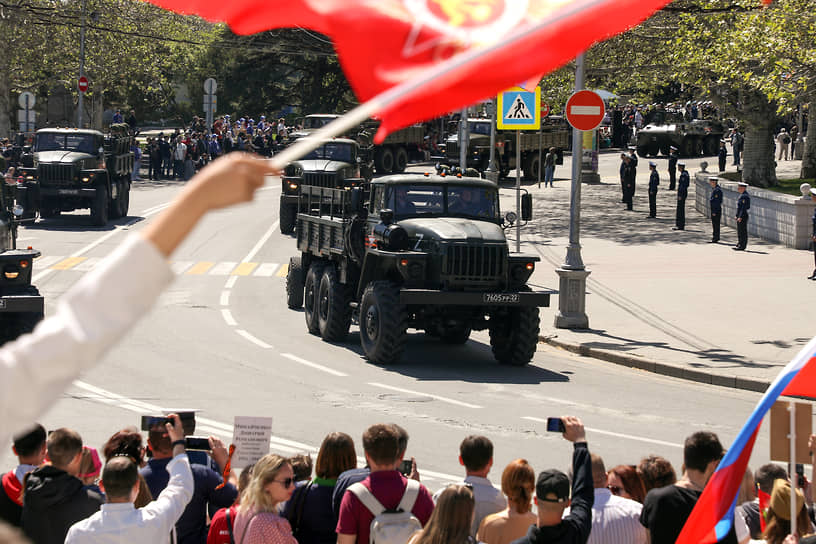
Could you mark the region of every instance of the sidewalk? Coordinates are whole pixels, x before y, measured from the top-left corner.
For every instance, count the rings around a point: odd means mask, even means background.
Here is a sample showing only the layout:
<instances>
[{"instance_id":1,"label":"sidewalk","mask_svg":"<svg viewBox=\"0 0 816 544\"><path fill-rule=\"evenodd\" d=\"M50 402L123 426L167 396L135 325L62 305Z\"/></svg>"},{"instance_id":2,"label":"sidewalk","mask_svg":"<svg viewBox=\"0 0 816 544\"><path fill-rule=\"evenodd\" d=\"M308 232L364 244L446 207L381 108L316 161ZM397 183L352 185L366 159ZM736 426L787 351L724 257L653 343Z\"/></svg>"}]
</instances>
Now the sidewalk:
<instances>
[{"instance_id":1,"label":"sidewalk","mask_svg":"<svg viewBox=\"0 0 816 544\"><path fill-rule=\"evenodd\" d=\"M677 192L669 191L664 159L657 162L661 176L657 219L648 219L647 159L641 159L633 212L624 210L618 177L609 177L610 164L603 168L601 185L582 185L581 238L583 263L592 274L588 277L586 304L590 330L557 329L552 325L558 302L554 297L551 308L541 310L541 340L553 346L619 364L701 382L762 392L777 374L816 333L816 283L806 279L813 269L813 254L749 237L748 252L731 251L736 241L736 230L723 227L719 244L711 244L711 223L694 209L693 182L686 203L686 231L673 231ZM532 281L539 285L558 288L558 278L552 271L564 262L569 232L569 163L557 169L555 188L538 188L536 184L524 186L534 194L536 226L526 228L525 251L535 251L542 257ZM801 161L781 161L777 175L795 178ZM687 160L692 179L701 160Z\"/></svg>"}]
</instances>

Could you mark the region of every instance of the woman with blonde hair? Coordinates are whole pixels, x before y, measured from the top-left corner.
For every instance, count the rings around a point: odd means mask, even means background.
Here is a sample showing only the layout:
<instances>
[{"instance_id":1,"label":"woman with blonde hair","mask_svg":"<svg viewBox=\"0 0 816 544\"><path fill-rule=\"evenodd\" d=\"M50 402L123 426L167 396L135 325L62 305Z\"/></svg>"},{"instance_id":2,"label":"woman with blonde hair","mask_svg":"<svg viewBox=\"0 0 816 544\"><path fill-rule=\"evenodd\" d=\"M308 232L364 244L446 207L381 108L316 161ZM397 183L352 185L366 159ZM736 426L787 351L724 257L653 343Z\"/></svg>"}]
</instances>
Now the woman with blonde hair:
<instances>
[{"instance_id":1,"label":"woman with blonde hair","mask_svg":"<svg viewBox=\"0 0 816 544\"><path fill-rule=\"evenodd\" d=\"M507 544L525 535L531 525L535 524L537 520L536 516L531 512L531 502L535 487L535 474L533 469L525 459L516 459L507 465L502 474L501 487L508 500L508 508L502 511L490 515L483 519L476 536L477 540L489 544Z\"/></svg>"},{"instance_id":2,"label":"woman with blonde hair","mask_svg":"<svg viewBox=\"0 0 816 544\"><path fill-rule=\"evenodd\" d=\"M422 531L417 531L407 544L467 544L473 541L470 535L471 526L474 514L475 501L471 487L467 485L455 484L447 487L439 497L430 519Z\"/></svg>"},{"instance_id":3,"label":"woman with blonde hair","mask_svg":"<svg viewBox=\"0 0 816 544\"><path fill-rule=\"evenodd\" d=\"M285 458L276 454L267 454L254 465L251 480L241 495L239 511L234 524L234 532L236 544L297 544L288 521L278 514L278 506L290 499L295 488L293 469Z\"/></svg>"}]
</instances>

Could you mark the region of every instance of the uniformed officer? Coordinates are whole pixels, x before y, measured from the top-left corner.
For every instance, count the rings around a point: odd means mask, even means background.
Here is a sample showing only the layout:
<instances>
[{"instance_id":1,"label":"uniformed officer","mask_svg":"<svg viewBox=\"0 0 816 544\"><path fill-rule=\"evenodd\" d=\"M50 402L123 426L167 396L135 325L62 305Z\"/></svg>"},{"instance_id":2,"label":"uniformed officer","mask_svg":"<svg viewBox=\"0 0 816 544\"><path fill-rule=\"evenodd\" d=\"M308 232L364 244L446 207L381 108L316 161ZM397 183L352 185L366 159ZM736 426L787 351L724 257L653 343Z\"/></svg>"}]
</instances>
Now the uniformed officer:
<instances>
[{"instance_id":1,"label":"uniformed officer","mask_svg":"<svg viewBox=\"0 0 816 544\"><path fill-rule=\"evenodd\" d=\"M738 191L740 195L738 199L736 216L738 239L738 244L731 249L738 251L744 251L747 246L747 242L748 232L747 234L749 216L748 211L750 208L750 197L746 190L748 184L741 181L738 185Z\"/></svg>"},{"instance_id":2,"label":"uniformed officer","mask_svg":"<svg viewBox=\"0 0 816 544\"><path fill-rule=\"evenodd\" d=\"M814 253L814 263L815 267L812 275L807 278L811 280L816 280L816 207L812 218L813 227L812 234L812 245ZM816 203L816 188L811 188L810 193L812 201Z\"/></svg>"},{"instance_id":3,"label":"uniformed officer","mask_svg":"<svg viewBox=\"0 0 816 544\"><path fill-rule=\"evenodd\" d=\"M650 176L648 189L649 205L649 214L646 218L656 218L656 198L658 190L659 180L659 175L656 169L656 163L652 161L649 162Z\"/></svg>"},{"instance_id":4,"label":"uniformed officer","mask_svg":"<svg viewBox=\"0 0 816 544\"><path fill-rule=\"evenodd\" d=\"M628 211L633 211L633 198L636 179L635 168L630 155L627 155L624 160L625 164L624 171L624 182L623 195Z\"/></svg>"},{"instance_id":5,"label":"uniformed officer","mask_svg":"<svg viewBox=\"0 0 816 544\"><path fill-rule=\"evenodd\" d=\"M628 161L628 155L625 153L621 153L620 176L621 188L622 194L621 199L621 203L626 202L626 196L625 183Z\"/></svg>"},{"instance_id":6,"label":"uniformed officer","mask_svg":"<svg viewBox=\"0 0 816 544\"><path fill-rule=\"evenodd\" d=\"M686 170L686 166L684 162L678 162L678 166L680 173L677 190L676 226L671 229L676 230L684 230L685 222L685 201L687 197L690 180L688 172Z\"/></svg>"},{"instance_id":7,"label":"uniformed officer","mask_svg":"<svg viewBox=\"0 0 816 544\"><path fill-rule=\"evenodd\" d=\"M719 166L719 172L724 172L726 168L726 158L727 156L726 141L721 139L720 143L720 147L718 152Z\"/></svg>"},{"instance_id":8,"label":"uniformed officer","mask_svg":"<svg viewBox=\"0 0 816 544\"><path fill-rule=\"evenodd\" d=\"M712 225L712 238L710 243L718 243L720 236L720 223L722 208L722 201L723 195L716 176L713 176L708 179L712 188L712 192L709 199Z\"/></svg>"},{"instance_id":9,"label":"uniformed officer","mask_svg":"<svg viewBox=\"0 0 816 544\"><path fill-rule=\"evenodd\" d=\"M675 190L676 184L676 170L678 159L678 149L674 146L670 146L670 151L668 161L669 183L669 190Z\"/></svg>"}]
</instances>

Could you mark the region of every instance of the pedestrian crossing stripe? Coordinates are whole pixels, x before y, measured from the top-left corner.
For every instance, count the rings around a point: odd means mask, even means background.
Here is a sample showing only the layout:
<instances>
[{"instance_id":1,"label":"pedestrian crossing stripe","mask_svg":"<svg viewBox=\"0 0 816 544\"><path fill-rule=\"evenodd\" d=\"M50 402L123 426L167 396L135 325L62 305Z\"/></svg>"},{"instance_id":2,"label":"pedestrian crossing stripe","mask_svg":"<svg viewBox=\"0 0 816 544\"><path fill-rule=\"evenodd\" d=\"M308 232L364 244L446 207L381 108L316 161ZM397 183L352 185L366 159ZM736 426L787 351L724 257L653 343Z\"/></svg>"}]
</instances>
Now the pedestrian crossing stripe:
<instances>
[{"instance_id":1,"label":"pedestrian crossing stripe","mask_svg":"<svg viewBox=\"0 0 816 544\"><path fill-rule=\"evenodd\" d=\"M533 92L520 87L514 87L498 94L497 108L501 115L497 118L497 128L515 130L536 130L540 129L541 115L540 105L541 99L540 87L536 87Z\"/></svg>"},{"instance_id":2,"label":"pedestrian crossing stripe","mask_svg":"<svg viewBox=\"0 0 816 544\"><path fill-rule=\"evenodd\" d=\"M271 262L235 262L229 261L219 262L191 260L187 261L169 261L170 267L175 275L206 276L285 277L288 271L288 263L283 264ZM39 270L49 269L53 270L87 272L91 270L105 259L97 257L76 257L54 256L49 255L38 258L33 265Z\"/></svg>"}]
</instances>

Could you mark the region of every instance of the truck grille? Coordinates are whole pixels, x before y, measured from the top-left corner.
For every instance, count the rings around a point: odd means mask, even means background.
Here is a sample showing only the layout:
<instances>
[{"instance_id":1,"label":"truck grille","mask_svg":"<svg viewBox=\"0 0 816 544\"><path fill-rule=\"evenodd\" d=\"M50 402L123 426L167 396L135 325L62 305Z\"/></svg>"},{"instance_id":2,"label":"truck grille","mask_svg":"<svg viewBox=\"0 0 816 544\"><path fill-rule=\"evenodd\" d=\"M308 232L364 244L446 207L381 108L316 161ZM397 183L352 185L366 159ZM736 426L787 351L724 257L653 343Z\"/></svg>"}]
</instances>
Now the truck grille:
<instances>
[{"instance_id":1,"label":"truck grille","mask_svg":"<svg viewBox=\"0 0 816 544\"><path fill-rule=\"evenodd\" d=\"M327 173L321 173L305 172L303 175L303 181L305 185L324 187L329 188L337 188L337 176L335 172Z\"/></svg>"},{"instance_id":2,"label":"truck grille","mask_svg":"<svg viewBox=\"0 0 816 544\"><path fill-rule=\"evenodd\" d=\"M75 183L74 176L74 164L56 164L40 163L38 166L38 179L41 184L46 185L71 185Z\"/></svg>"},{"instance_id":3,"label":"truck grille","mask_svg":"<svg viewBox=\"0 0 816 544\"><path fill-rule=\"evenodd\" d=\"M508 252L507 245L484 245L480 246L452 245L447 248L443 258L442 269L443 278L451 287L455 286L462 287L472 286L476 287L500 284L505 275Z\"/></svg>"},{"instance_id":4,"label":"truck grille","mask_svg":"<svg viewBox=\"0 0 816 544\"><path fill-rule=\"evenodd\" d=\"M451 141L446 142L445 151L447 157L450 158L457 158L457 160L459 156L458 143L459 142Z\"/></svg>"}]
</instances>

